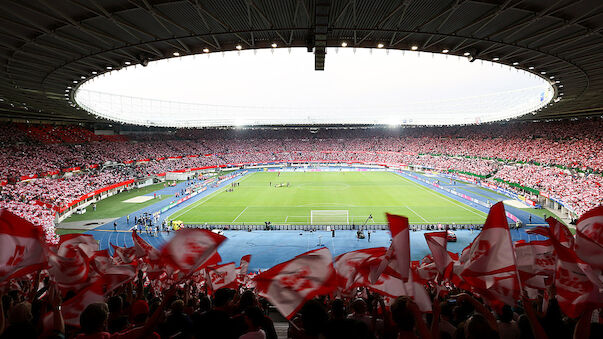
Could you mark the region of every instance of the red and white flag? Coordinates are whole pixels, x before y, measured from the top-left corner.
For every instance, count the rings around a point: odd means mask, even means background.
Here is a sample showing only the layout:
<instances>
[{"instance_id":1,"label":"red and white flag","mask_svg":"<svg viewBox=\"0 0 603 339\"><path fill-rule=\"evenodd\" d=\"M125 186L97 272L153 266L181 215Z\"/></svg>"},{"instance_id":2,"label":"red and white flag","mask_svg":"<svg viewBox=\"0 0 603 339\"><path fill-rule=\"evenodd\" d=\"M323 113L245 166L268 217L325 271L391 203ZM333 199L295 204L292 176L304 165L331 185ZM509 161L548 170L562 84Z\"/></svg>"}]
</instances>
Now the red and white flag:
<instances>
[{"instance_id":1,"label":"red and white flag","mask_svg":"<svg viewBox=\"0 0 603 339\"><path fill-rule=\"evenodd\" d=\"M249 254L244 256L243 256L240 261L239 270L239 275L244 276L248 275L247 274L249 264L251 259L251 255Z\"/></svg>"},{"instance_id":2,"label":"red and white flag","mask_svg":"<svg viewBox=\"0 0 603 339\"><path fill-rule=\"evenodd\" d=\"M134 262L136 259L136 248L134 247L120 247L113 244L111 244L111 245L113 249L113 259L115 263L120 264L128 264Z\"/></svg>"},{"instance_id":3,"label":"red and white flag","mask_svg":"<svg viewBox=\"0 0 603 339\"><path fill-rule=\"evenodd\" d=\"M552 242L548 239L544 240L519 243L515 242L515 247L517 262L517 269L524 286L536 289L544 289L551 285L555 270L556 256Z\"/></svg>"},{"instance_id":4,"label":"red and white flag","mask_svg":"<svg viewBox=\"0 0 603 339\"><path fill-rule=\"evenodd\" d=\"M64 295L68 291L77 292L92 283L92 276L90 270L90 262L98 249L98 243L91 235L77 234L69 234L61 237L59 244L50 248L49 253L49 267L48 271L50 276L57 284Z\"/></svg>"},{"instance_id":5,"label":"red and white flag","mask_svg":"<svg viewBox=\"0 0 603 339\"><path fill-rule=\"evenodd\" d=\"M441 276L445 278L449 278L452 271L452 267L455 261L458 260L458 255L451 253L447 251L447 231L443 231L439 232L430 232L424 234L427 244L432 254L432 258L438 271Z\"/></svg>"},{"instance_id":6,"label":"red and white flag","mask_svg":"<svg viewBox=\"0 0 603 339\"><path fill-rule=\"evenodd\" d=\"M175 234L173 238L167 243L163 247L161 251L161 261L171 266L180 270L186 274L193 272L198 269L203 267L217 252L218 247L222 244L221 243L228 238L207 230L197 229L180 229Z\"/></svg>"},{"instance_id":7,"label":"red and white flag","mask_svg":"<svg viewBox=\"0 0 603 339\"><path fill-rule=\"evenodd\" d=\"M519 298L521 293L517 273L514 248L512 242L503 203L499 202L491 207L486 221L482 230L472 243L468 251L462 256L466 260L460 268L460 274L464 281L470 285L492 303L502 302L512 306Z\"/></svg>"},{"instance_id":8,"label":"red and white flag","mask_svg":"<svg viewBox=\"0 0 603 339\"><path fill-rule=\"evenodd\" d=\"M342 254L336 257L334 263L337 275L338 286L344 291L348 291L356 286L355 283L362 279L361 274L360 266L367 264L367 260L374 259L378 263L384 256L386 252L386 248L381 247L377 248L371 248L352 251ZM376 276L375 281L379 278Z\"/></svg>"},{"instance_id":9,"label":"red and white flag","mask_svg":"<svg viewBox=\"0 0 603 339\"><path fill-rule=\"evenodd\" d=\"M572 236L567 227L551 217L546 220L550 226L550 239L555 249L557 256L555 279L555 285L559 306L566 315L572 318L578 318L589 306L600 307L603 303L603 295L600 289L593 283L593 279L588 275L590 267L575 254L573 241L569 241Z\"/></svg>"},{"instance_id":10,"label":"red and white flag","mask_svg":"<svg viewBox=\"0 0 603 339\"><path fill-rule=\"evenodd\" d=\"M91 271L94 276L93 279L97 279L101 278L105 280L105 288L107 293L119 287L125 283L134 279L137 271L136 266L128 264L118 264L116 265L106 249L101 251L97 251L93 257L91 263Z\"/></svg>"},{"instance_id":11,"label":"red and white flag","mask_svg":"<svg viewBox=\"0 0 603 339\"><path fill-rule=\"evenodd\" d=\"M225 264L216 266L206 267L207 281L211 290L215 291L221 288L233 288L237 287L237 279L236 271L235 262Z\"/></svg>"},{"instance_id":12,"label":"red and white flag","mask_svg":"<svg viewBox=\"0 0 603 339\"><path fill-rule=\"evenodd\" d=\"M44 235L42 229L4 209L0 209L0 285L10 279L20 277L29 273L43 269L47 266L47 259L44 242L43 243Z\"/></svg>"},{"instance_id":13,"label":"red and white flag","mask_svg":"<svg viewBox=\"0 0 603 339\"><path fill-rule=\"evenodd\" d=\"M152 246L139 236L135 229L132 234L134 244L135 254L137 258L142 258L150 262L159 262L160 256L160 252Z\"/></svg>"},{"instance_id":14,"label":"red and white flag","mask_svg":"<svg viewBox=\"0 0 603 339\"><path fill-rule=\"evenodd\" d=\"M101 278L94 283L83 290L71 298L63 302L61 311L65 325L79 327L80 323L80 316L87 306L93 303L100 303L104 302L104 285L105 283ZM44 319L44 323L52 324L53 314L49 313Z\"/></svg>"},{"instance_id":15,"label":"red and white flag","mask_svg":"<svg viewBox=\"0 0 603 339\"><path fill-rule=\"evenodd\" d=\"M392 250L392 258L396 260L397 265L396 270L399 274L401 279L407 280L409 276L410 264L410 252L409 229L408 219L406 217L397 215L387 214L387 218L392 238L391 248Z\"/></svg>"},{"instance_id":16,"label":"red and white flag","mask_svg":"<svg viewBox=\"0 0 603 339\"><path fill-rule=\"evenodd\" d=\"M291 319L293 316L303 305L307 301L318 295L328 294L336 288L336 277L331 254L327 248L320 248L297 256L291 260L281 263L258 275L254 279L258 293L267 298L287 319Z\"/></svg>"},{"instance_id":17,"label":"red and white flag","mask_svg":"<svg viewBox=\"0 0 603 339\"><path fill-rule=\"evenodd\" d=\"M579 258L593 267L599 269L603 269L603 206L599 206L587 212L580 217L576 226L575 251Z\"/></svg>"}]
</instances>

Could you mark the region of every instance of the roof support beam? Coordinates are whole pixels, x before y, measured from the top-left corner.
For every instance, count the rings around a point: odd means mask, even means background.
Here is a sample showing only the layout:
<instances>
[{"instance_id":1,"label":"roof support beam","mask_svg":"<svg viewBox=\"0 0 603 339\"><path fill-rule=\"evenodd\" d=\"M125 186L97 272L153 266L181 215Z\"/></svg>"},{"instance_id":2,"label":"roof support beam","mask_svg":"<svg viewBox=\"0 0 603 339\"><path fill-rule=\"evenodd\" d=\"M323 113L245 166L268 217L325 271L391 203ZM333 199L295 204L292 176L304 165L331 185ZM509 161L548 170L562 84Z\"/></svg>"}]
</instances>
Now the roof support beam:
<instances>
[{"instance_id":1,"label":"roof support beam","mask_svg":"<svg viewBox=\"0 0 603 339\"><path fill-rule=\"evenodd\" d=\"M313 40L315 60L315 70L320 71L324 70L325 63L328 28L330 8L330 0L315 0L314 21L314 31Z\"/></svg>"}]
</instances>

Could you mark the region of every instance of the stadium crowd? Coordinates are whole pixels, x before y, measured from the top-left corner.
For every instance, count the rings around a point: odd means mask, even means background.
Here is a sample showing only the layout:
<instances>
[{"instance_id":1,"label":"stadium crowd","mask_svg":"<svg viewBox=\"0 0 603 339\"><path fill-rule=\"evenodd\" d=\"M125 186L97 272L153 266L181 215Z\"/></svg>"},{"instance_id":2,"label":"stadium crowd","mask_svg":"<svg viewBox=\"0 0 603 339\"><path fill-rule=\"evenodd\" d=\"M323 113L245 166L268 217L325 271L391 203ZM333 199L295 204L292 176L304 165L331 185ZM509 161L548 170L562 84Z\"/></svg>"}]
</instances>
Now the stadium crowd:
<instances>
[{"instance_id":1,"label":"stadium crowd","mask_svg":"<svg viewBox=\"0 0 603 339\"><path fill-rule=\"evenodd\" d=\"M592 223L590 218L603 216L603 207L589 211L587 218L577 221L578 235L574 238L566 227L552 218L547 219L551 227L534 229L534 233L548 237L547 241L519 242L512 244L503 204L498 203L492 207L481 232L459 255L446 251L446 231L424 233L431 254L416 263L403 253L411 250L407 218L388 215L393 240L389 248L370 248L347 252L333 258L329 250L323 247L304 253L257 274L248 270L252 255L242 257L238 268L234 263L219 264L218 248L227 238L207 230L182 228L158 251L134 231L131 235L135 246L128 248L113 246L113 254L98 248L98 244L91 235L72 235L49 247L39 237L34 226L0 209L0 244L8 250L0 251L0 261L7 263L0 268L0 338L76 338L80 339L139 338L173 338L276 339L275 310L286 318L287 337L295 339L498 338L504 339L527 338L600 338L603 330L603 297L600 276L601 263L593 258L601 255L601 239L596 231L600 224Z\"/></svg>"},{"instance_id":2,"label":"stadium crowd","mask_svg":"<svg viewBox=\"0 0 603 339\"><path fill-rule=\"evenodd\" d=\"M487 180L498 179L540 191L562 202L578 215L602 203L603 192L601 172L603 168L603 125L600 118L574 121L554 122L523 122L474 126L391 129L359 128L318 130L308 133L308 129L277 130L269 129L231 130L178 130L173 133L139 133L130 135L129 139L101 137L80 126L57 126L0 124L0 178L4 178L0 196L0 203L21 215L27 215L35 222L46 225L52 212L40 202L59 207L66 206L80 197L97 189L127 180L143 178L172 171L209 166L289 161L357 162L404 165L471 174ZM73 176L63 175L66 169L80 168ZM506 188L525 194L523 190L514 185ZM33 175L39 176L37 180L25 181Z\"/></svg>"}]
</instances>

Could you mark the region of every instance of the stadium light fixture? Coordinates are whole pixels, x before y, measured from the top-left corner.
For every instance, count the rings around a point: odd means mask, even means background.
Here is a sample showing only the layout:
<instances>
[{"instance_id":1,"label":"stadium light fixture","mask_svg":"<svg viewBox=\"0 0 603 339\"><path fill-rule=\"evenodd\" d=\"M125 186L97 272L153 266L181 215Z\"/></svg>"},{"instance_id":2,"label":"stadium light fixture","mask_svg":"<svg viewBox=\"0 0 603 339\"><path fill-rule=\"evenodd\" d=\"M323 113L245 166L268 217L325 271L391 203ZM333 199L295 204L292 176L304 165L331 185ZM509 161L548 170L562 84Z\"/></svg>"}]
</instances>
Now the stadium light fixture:
<instances>
[{"instance_id":1,"label":"stadium light fixture","mask_svg":"<svg viewBox=\"0 0 603 339\"><path fill-rule=\"evenodd\" d=\"M448 49L444 49L443 48L442 53L444 53L444 54L449 52L449 50Z\"/></svg>"},{"instance_id":2,"label":"stadium light fixture","mask_svg":"<svg viewBox=\"0 0 603 339\"><path fill-rule=\"evenodd\" d=\"M99 72L95 71L90 72L94 75L99 74L97 73Z\"/></svg>"},{"instance_id":3,"label":"stadium light fixture","mask_svg":"<svg viewBox=\"0 0 603 339\"><path fill-rule=\"evenodd\" d=\"M515 66L519 65L519 62L514 62L511 64Z\"/></svg>"},{"instance_id":4,"label":"stadium light fixture","mask_svg":"<svg viewBox=\"0 0 603 339\"><path fill-rule=\"evenodd\" d=\"M417 45L413 45L412 47L411 45L411 50L415 51L418 50L418 46Z\"/></svg>"},{"instance_id":5,"label":"stadium light fixture","mask_svg":"<svg viewBox=\"0 0 603 339\"><path fill-rule=\"evenodd\" d=\"M554 76L550 76L550 79L554 79L556 77Z\"/></svg>"},{"instance_id":6,"label":"stadium light fixture","mask_svg":"<svg viewBox=\"0 0 603 339\"><path fill-rule=\"evenodd\" d=\"M173 56L177 57L181 55L180 54L179 52L175 52L174 51Z\"/></svg>"},{"instance_id":7,"label":"stadium light fixture","mask_svg":"<svg viewBox=\"0 0 603 339\"><path fill-rule=\"evenodd\" d=\"M383 48L384 46L384 44L382 43L378 43L377 48Z\"/></svg>"},{"instance_id":8,"label":"stadium light fixture","mask_svg":"<svg viewBox=\"0 0 603 339\"><path fill-rule=\"evenodd\" d=\"M112 66L107 66L106 69L108 70L112 70Z\"/></svg>"},{"instance_id":9,"label":"stadium light fixture","mask_svg":"<svg viewBox=\"0 0 603 339\"><path fill-rule=\"evenodd\" d=\"M132 63L130 61L126 61L125 64L125 65L129 65Z\"/></svg>"},{"instance_id":10,"label":"stadium light fixture","mask_svg":"<svg viewBox=\"0 0 603 339\"><path fill-rule=\"evenodd\" d=\"M73 83L76 84L79 82L76 80L74 80Z\"/></svg>"},{"instance_id":11,"label":"stadium light fixture","mask_svg":"<svg viewBox=\"0 0 603 339\"><path fill-rule=\"evenodd\" d=\"M469 56L472 54L469 52L464 52L463 55L465 56Z\"/></svg>"},{"instance_id":12,"label":"stadium light fixture","mask_svg":"<svg viewBox=\"0 0 603 339\"><path fill-rule=\"evenodd\" d=\"M565 86L562 84L561 84L557 87L562 88Z\"/></svg>"},{"instance_id":13,"label":"stadium light fixture","mask_svg":"<svg viewBox=\"0 0 603 339\"><path fill-rule=\"evenodd\" d=\"M528 69L530 70L534 70L534 66L529 66Z\"/></svg>"},{"instance_id":14,"label":"stadium light fixture","mask_svg":"<svg viewBox=\"0 0 603 339\"><path fill-rule=\"evenodd\" d=\"M204 53L208 53L211 51L207 48L204 48L203 51Z\"/></svg>"},{"instance_id":15,"label":"stadium light fixture","mask_svg":"<svg viewBox=\"0 0 603 339\"><path fill-rule=\"evenodd\" d=\"M346 43L345 41L341 43L341 47L345 47L344 48L348 46L347 41Z\"/></svg>"},{"instance_id":16,"label":"stadium light fixture","mask_svg":"<svg viewBox=\"0 0 603 339\"><path fill-rule=\"evenodd\" d=\"M499 61L501 59L499 57L495 57L491 60L495 61Z\"/></svg>"},{"instance_id":17,"label":"stadium light fixture","mask_svg":"<svg viewBox=\"0 0 603 339\"><path fill-rule=\"evenodd\" d=\"M79 77L82 79L86 79L86 77L84 76Z\"/></svg>"},{"instance_id":18,"label":"stadium light fixture","mask_svg":"<svg viewBox=\"0 0 603 339\"><path fill-rule=\"evenodd\" d=\"M278 47L277 43L273 43L272 42L271 47L274 48Z\"/></svg>"},{"instance_id":19,"label":"stadium light fixture","mask_svg":"<svg viewBox=\"0 0 603 339\"><path fill-rule=\"evenodd\" d=\"M234 47L238 50L241 50L242 49L242 45L238 44Z\"/></svg>"},{"instance_id":20,"label":"stadium light fixture","mask_svg":"<svg viewBox=\"0 0 603 339\"><path fill-rule=\"evenodd\" d=\"M546 73L546 71L541 71L540 73L543 75L547 74Z\"/></svg>"}]
</instances>

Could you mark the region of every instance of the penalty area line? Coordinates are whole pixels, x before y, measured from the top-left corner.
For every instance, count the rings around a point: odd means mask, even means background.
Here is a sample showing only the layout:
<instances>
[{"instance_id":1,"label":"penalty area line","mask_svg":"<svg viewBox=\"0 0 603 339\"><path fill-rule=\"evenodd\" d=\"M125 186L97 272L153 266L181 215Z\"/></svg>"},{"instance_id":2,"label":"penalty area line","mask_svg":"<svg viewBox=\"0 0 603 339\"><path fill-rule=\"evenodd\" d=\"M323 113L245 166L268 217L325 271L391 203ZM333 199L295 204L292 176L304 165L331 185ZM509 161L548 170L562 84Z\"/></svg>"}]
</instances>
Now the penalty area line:
<instances>
[{"instance_id":1,"label":"penalty area line","mask_svg":"<svg viewBox=\"0 0 603 339\"><path fill-rule=\"evenodd\" d=\"M237 214L237 216L232 222L232 223L236 222L236 220L250 207L248 206L246 207L244 208L246 209L242 209L244 210L240 212L238 216Z\"/></svg>"}]
</instances>

